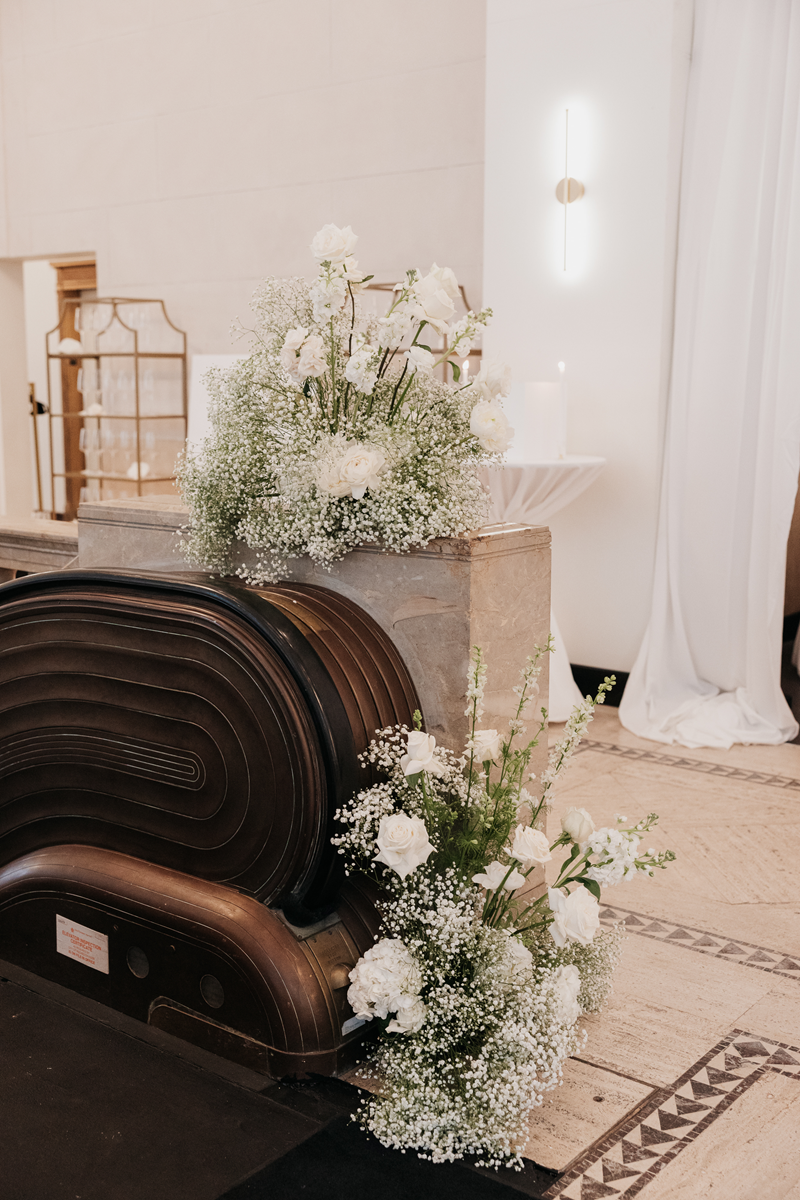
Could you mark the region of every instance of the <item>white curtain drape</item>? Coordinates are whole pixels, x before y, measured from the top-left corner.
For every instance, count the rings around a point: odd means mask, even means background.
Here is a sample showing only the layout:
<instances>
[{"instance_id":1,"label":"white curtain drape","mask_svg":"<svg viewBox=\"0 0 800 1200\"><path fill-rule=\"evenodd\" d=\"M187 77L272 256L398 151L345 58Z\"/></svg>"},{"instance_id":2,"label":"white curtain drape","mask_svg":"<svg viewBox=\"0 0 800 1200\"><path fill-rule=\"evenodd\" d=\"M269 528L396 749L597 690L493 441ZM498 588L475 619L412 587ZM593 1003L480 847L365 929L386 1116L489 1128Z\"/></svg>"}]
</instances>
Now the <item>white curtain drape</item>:
<instances>
[{"instance_id":1,"label":"white curtain drape","mask_svg":"<svg viewBox=\"0 0 800 1200\"><path fill-rule=\"evenodd\" d=\"M734 743L778 743L794 738L798 729L779 687L786 546L800 468L800 154L798 118L800 99L800 0L697 0L682 167L672 370L651 618L619 710L623 725L636 734L667 743L727 747Z\"/></svg>"}]
</instances>

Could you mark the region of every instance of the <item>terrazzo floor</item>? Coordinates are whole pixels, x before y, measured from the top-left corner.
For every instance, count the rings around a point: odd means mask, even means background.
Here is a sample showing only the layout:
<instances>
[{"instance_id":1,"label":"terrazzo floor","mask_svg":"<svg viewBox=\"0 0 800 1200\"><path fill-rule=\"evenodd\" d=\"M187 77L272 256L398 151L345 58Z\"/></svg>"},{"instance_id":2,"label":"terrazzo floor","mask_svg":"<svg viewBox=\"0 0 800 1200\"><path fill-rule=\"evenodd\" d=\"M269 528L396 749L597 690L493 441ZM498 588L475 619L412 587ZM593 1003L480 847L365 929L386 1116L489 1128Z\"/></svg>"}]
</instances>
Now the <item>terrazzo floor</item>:
<instances>
[{"instance_id":1,"label":"terrazzo floor","mask_svg":"<svg viewBox=\"0 0 800 1200\"><path fill-rule=\"evenodd\" d=\"M663 746L636 738L620 727L616 709L600 709L558 790L548 828L557 831L561 812L573 805L589 809L598 824L612 824L618 811L632 820L656 810L662 819L647 844L676 850L678 860L652 879L623 884L604 893L603 921L625 920L628 936L613 996L603 1014L585 1019L588 1043L565 1071L565 1082L533 1117L527 1157L562 1174L546 1195L571 1200L642 1195L647 1200L717 1197L735 1200L800 1200L800 880L796 866L800 852L800 745L737 747L724 751ZM551 741L563 727L553 726Z\"/></svg>"}]
</instances>

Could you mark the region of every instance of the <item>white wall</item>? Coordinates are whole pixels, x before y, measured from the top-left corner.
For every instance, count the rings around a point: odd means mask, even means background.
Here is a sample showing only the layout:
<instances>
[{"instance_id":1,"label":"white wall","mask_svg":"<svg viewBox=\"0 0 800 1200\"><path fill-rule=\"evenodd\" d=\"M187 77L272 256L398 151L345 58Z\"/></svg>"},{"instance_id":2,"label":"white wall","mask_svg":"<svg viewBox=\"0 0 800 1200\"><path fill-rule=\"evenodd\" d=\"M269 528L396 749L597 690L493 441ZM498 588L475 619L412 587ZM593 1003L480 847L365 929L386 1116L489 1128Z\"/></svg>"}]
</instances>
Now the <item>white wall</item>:
<instances>
[{"instance_id":1,"label":"white wall","mask_svg":"<svg viewBox=\"0 0 800 1200\"><path fill-rule=\"evenodd\" d=\"M553 601L572 662L629 670L641 640L649 610L659 486L663 414L668 378L681 135L691 39L692 0L488 0L484 298L497 315L487 340L488 353L510 361L518 381L556 379L558 360L567 362L569 385L568 453L605 455L609 465L590 491L553 519ZM570 108L570 174L586 184L586 198L569 207L567 271L562 271L563 211L553 195L564 165L564 110Z\"/></svg>"},{"instance_id":2,"label":"white wall","mask_svg":"<svg viewBox=\"0 0 800 1200\"><path fill-rule=\"evenodd\" d=\"M31 450L32 439L26 359L22 264L17 262L0 262L0 381L0 513L7 516L30 518L33 506L33 487L32 480L33 462Z\"/></svg>"},{"instance_id":3,"label":"white wall","mask_svg":"<svg viewBox=\"0 0 800 1200\"><path fill-rule=\"evenodd\" d=\"M359 259L385 279L436 259L453 267L476 306L481 297L485 0L81 0L0 0L4 190L0 188L0 256L25 258L97 252L99 293L163 297L174 322L189 332L189 352L218 353L230 350L229 326L235 316L248 317L247 299L265 274L313 273L307 243L325 221L350 224L360 236Z\"/></svg>"}]
</instances>

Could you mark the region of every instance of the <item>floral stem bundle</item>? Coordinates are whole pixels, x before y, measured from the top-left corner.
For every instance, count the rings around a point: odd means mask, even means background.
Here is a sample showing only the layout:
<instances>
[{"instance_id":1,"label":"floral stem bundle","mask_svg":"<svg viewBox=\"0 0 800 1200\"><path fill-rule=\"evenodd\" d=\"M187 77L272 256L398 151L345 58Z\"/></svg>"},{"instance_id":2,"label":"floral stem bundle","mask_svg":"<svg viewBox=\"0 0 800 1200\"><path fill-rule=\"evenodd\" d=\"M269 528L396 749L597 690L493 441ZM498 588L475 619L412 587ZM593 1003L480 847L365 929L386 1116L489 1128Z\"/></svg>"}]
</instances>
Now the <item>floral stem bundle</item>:
<instances>
[{"instance_id":1,"label":"floral stem bundle","mask_svg":"<svg viewBox=\"0 0 800 1200\"><path fill-rule=\"evenodd\" d=\"M351 229L327 225L315 237L310 247L319 271L312 285L299 278L266 280L254 297L256 343L250 355L228 369L208 374L211 432L203 445L183 457L177 477L193 518L185 551L192 562L224 572L234 569L255 584L284 576L289 559L306 554L326 567L357 546L372 542L397 553L482 525L487 517L487 496L476 474L481 463L500 460L513 435L500 402L511 385L507 367L484 367L474 380L463 381L459 364L492 315L489 308L455 319L459 288L453 272L434 263L427 275L412 268L396 286L388 312L377 318L362 311L362 293L372 276L364 276L352 254L358 239ZM257 550L256 565L248 569L234 562L234 546L238 540ZM438 355L429 344L431 332L445 341ZM435 377L437 367L446 370L447 382Z\"/></svg>"},{"instance_id":2,"label":"floral stem bundle","mask_svg":"<svg viewBox=\"0 0 800 1200\"><path fill-rule=\"evenodd\" d=\"M602 1007L621 948L622 929L599 930L599 888L652 873L675 858L671 851L640 850L641 836L657 823L655 813L631 827L620 817L615 828L597 829L586 810L570 808L552 845L542 829L550 793L614 679L606 679L596 695L577 706L551 754L538 800L529 792L531 754L547 725L547 710L540 708L531 739L524 736L538 693L538 679L547 645L527 659L517 690L518 704L507 734L481 727L486 670L482 651L474 649L466 691L471 732L459 758L422 730L418 713L412 731L403 726L381 730L362 758L383 772L385 779L360 793L336 815L345 830L334 839L349 871L370 875L382 888L380 935L350 974L351 1021L375 1021L380 1029L376 1054L361 1072L376 1079L377 1091L362 1103L359 1120L384 1143L439 1162L471 1155L481 1165L520 1165L531 1112L559 1081L563 1063L580 1044L579 1016ZM528 878L560 849L567 851L550 888L533 890Z\"/></svg>"}]
</instances>

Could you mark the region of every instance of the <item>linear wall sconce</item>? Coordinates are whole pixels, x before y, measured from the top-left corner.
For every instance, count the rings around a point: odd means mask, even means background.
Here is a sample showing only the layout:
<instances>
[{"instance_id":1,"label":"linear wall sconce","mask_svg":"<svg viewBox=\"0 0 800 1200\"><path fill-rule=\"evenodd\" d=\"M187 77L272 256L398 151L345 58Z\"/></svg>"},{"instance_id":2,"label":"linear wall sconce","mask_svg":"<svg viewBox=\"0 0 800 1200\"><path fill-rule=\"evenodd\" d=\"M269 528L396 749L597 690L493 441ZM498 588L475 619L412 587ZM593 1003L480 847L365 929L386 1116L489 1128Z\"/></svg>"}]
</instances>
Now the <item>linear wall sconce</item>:
<instances>
[{"instance_id":1,"label":"linear wall sconce","mask_svg":"<svg viewBox=\"0 0 800 1200\"><path fill-rule=\"evenodd\" d=\"M564 235L563 258L563 271L567 270L567 221L568 205L582 198L585 193L584 183L570 177L568 165L569 139L569 112L568 108L565 112L565 166L564 177L557 184L555 193L558 201L564 208Z\"/></svg>"}]
</instances>

